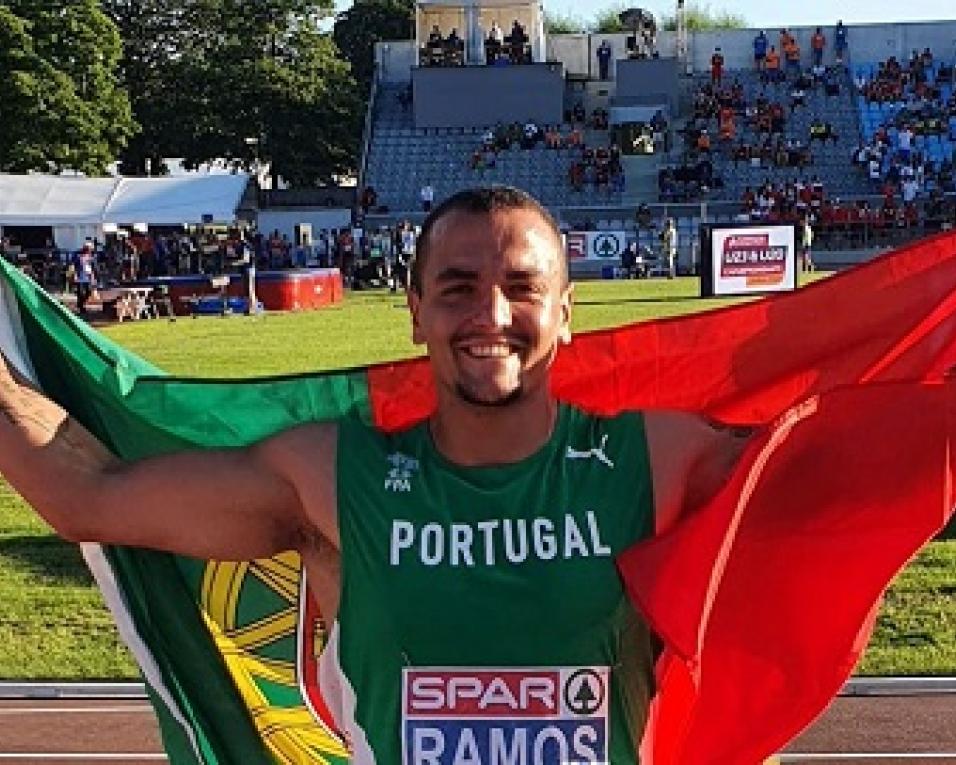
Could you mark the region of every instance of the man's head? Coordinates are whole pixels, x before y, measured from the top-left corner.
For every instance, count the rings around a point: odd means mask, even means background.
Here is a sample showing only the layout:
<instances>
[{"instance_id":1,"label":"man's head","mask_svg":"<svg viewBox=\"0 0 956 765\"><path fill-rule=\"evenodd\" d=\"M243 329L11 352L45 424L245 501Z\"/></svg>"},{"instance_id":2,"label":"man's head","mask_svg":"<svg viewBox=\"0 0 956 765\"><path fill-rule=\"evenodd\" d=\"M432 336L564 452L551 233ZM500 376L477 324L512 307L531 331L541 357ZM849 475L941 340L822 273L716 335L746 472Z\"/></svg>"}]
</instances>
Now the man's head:
<instances>
[{"instance_id":1,"label":"man's head","mask_svg":"<svg viewBox=\"0 0 956 765\"><path fill-rule=\"evenodd\" d=\"M463 191L444 201L425 219L412 268L409 304L412 313L414 342L427 345L439 390L475 406L501 406L547 390L547 373L559 344L570 339L571 288L568 282L567 263L560 232L552 216L528 194L513 188L501 187Z\"/></svg>"}]
</instances>

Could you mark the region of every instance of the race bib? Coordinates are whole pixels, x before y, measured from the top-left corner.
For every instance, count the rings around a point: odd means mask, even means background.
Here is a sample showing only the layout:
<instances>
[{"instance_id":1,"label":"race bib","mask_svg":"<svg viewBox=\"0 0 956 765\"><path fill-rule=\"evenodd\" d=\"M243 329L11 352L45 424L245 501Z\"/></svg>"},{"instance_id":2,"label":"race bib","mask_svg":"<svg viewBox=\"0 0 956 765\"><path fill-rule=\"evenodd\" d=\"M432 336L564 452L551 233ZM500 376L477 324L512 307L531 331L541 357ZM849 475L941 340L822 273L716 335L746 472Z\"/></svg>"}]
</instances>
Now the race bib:
<instances>
[{"instance_id":1,"label":"race bib","mask_svg":"<svg viewBox=\"0 0 956 765\"><path fill-rule=\"evenodd\" d=\"M501 668L407 668L403 669L402 728L403 765L554 765L607 763L609 675L609 667Z\"/></svg>"}]
</instances>

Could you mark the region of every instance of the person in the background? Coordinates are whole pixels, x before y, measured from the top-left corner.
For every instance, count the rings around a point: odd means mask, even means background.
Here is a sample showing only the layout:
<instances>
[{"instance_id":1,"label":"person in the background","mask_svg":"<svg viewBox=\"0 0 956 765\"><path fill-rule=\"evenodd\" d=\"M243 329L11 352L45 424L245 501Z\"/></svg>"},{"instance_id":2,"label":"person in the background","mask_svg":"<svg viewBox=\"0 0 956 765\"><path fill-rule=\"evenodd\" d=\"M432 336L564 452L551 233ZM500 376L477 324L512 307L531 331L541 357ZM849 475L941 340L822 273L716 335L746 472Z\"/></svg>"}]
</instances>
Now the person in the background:
<instances>
[{"instance_id":1,"label":"person in the background","mask_svg":"<svg viewBox=\"0 0 956 765\"><path fill-rule=\"evenodd\" d=\"M92 295L96 285L95 274L95 255L92 241L86 240L80 250L74 254L72 261L77 298L76 303L78 312L85 317L86 313L86 306Z\"/></svg>"},{"instance_id":2,"label":"person in the background","mask_svg":"<svg viewBox=\"0 0 956 765\"><path fill-rule=\"evenodd\" d=\"M825 35L822 32L821 27L817 27L814 34L811 39L812 61L814 66L818 66L822 65L826 41Z\"/></svg>"},{"instance_id":3,"label":"person in the background","mask_svg":"<svg viewBox=\"0 0 956 765\"><path fill-rule=\"evenodd\" d=\"M814 264L812 258L812 244L814 234L809 216L804 215L798 229L800 245L800 259L802 272L810 272L814 271Z\"/></svg>"},{"instance_id":4,"label":"person in the background","mask_svg":"<svg viewBox=\"0 0 956 765\"><path fill-rule=\"evenodd\" d=\"M836 26L834 36L834 49L836 62L840 64L844 63L848 46L848 35L847 30L842 21L843 20L839 20Z\"/></svg>"},{"instance_id":5,"label":"person in the background","mask_svg":"<svg viewBox=\"0 0 956 765\"><path fill-rule=\"evenodd\" d=\"M608 40L604 39L596 51L599 67L599 80L606 81L610 79L609 72L609 67L612 54L612 50Z\"/></svg>"},{"instance_id":6,"label":"person in the background","mask_svg":"<svg viewBox=\"0 0 956 765\"><path fill-rule=\"evenodd\" d=\"M722 74L724 66L724 58L720 47L716 47L711 58L711 75L712 83L718 86L722 83Z\"/></svg>"},{"instance_id":7,"label":"person in the background","mask_svg":"<svg viewBox=\"0 0 956 765\"><path fill-rule=\"evenodd\" d=\"M754 39L753 45L755 68L759 71L763 71L769 45L767 35L762 29Z\"/></svg>"},{"instance_id":8,"label":"person in the background","mask_svg":"<svg viewBox=\"0 0 956 765\"><path fill-rule=\"evenodd\" d=\"M662 254L667 264L668 272L668 278L673 279L676 275L676 263L678 243L678 234L675 223L674 218L666 218L665 225L660 235L662 250Z\"/></svg>"}]
</instances>

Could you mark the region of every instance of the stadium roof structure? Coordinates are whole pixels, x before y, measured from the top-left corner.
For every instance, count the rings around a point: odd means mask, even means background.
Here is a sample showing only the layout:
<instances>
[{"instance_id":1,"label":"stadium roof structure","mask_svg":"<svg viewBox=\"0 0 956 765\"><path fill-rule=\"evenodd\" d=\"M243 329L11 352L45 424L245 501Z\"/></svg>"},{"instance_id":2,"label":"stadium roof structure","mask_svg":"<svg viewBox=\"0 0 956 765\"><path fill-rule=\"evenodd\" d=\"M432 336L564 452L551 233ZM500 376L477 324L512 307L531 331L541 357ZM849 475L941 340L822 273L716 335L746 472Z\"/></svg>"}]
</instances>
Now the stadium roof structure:
<instances>
[{"instance_id":1,"label":"stadium roof structure","mask_svg":"<svg viewBox=\"0 0 956 765\"><path fill-rule=\"evenodd\" d=\"M45 175L0 175L0 226L43 226L121 224L144 223L151 226L234 222L250 177L244 173L224 175L198 175L151 178L91 178Z\"/></svg>"}]
</instances>

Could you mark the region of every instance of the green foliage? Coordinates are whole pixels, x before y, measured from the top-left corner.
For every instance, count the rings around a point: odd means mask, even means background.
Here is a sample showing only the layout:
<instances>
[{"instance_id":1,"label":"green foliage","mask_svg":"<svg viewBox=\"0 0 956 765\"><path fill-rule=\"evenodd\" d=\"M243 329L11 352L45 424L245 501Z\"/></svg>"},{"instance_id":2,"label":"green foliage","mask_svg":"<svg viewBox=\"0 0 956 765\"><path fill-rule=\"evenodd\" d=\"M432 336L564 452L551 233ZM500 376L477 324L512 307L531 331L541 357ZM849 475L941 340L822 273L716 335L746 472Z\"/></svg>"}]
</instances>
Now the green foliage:
<instances>
[{"instance_id":1,"label":"green foliage","mask_svg":"<svg viewBox=\"0 0 956 765\"><path fill-rule=\"evenodd\" d=\"M117 30L95 0L76 0L62 5L23 0L10 0L0 5L0 138L0 170L14 172L71 170L101 176L136 130L127 94L117 83L116 71L122 48Z\"/></svg>"},{"instance_id":2,"label":"green foliage","mask_svg":"<svg viewBox=\"0 0 956 765\"><path fill-rule=\"evenodd\" d=\"M739 14L726 10L712 11L710 5L693 2L688 2L685 6L687 28L689 32L737 29L742 29L746 27L746 19ZM676 15L668 15L663 17L661 28L668 31L675 31L677 27Z\"/></svg>"},{"instance_id":3,"label":"green foliage","mask_svg":"<svg viewBox=\"0 0 956 765\"><path fill-rule=\"evenodd\" d=\"M392 40L406 40L414 38L414 3L410 0L357 0L348 8L337 15L333 30L333 37L337 46L351 66L352 72L363 94L368 94L374 71L374 46L376 42Z\"/></svg>"},{"instance_id":4,"label":"green foliage","mask_svg":"<svg viewBox=\"0 0 956 765\"><path fill-rule=\"evenodd\" d=\"M585 31L587 25L582 20L571 14L562 14L545 11L544 25L546 34L564 34L577 33Z\"/></svg>"},{"instance_id":5,"label":"green foliage","mask_svg":"<svg viewBox=\"0 0 956 765\"><path fill-rule=\"evenodd\" d=\"M599 33L619 33L627 31L620 21L620 14L628 7L623 3L618 3L600 10L596 15L592 27L593 31Z\"/></svg>"},{"instance_id":6,"label":"green foliage","mask_svg":"<svg viewBox=\"0 0 956 765\"><path fill-rule=\"evenodd\" d=\"M362 107L355 82L328 33L321 31L321 22L332 12L332 0L257 0L253 3L242 0L103 0L126 40L123 77L136 94L133 105L146 130L125 156L124 170L144 173L148 158L156 165L162 156L184 156L187 167L219 159L238 167L250 168L256 164L271 164L273 174L294 186L313 185L354 170L361 127Z\"/></svg>"}]
</instances>

